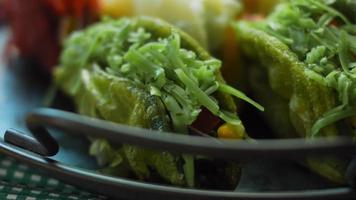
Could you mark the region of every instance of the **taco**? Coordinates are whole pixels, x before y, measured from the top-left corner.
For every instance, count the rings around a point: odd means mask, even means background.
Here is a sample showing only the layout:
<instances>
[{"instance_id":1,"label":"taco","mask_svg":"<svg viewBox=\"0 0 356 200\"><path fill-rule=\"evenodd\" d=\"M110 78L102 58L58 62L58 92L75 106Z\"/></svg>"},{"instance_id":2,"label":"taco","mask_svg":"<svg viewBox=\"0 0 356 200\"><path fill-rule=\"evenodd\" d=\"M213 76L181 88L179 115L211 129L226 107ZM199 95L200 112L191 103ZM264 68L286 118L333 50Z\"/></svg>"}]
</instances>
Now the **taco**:
<instances>
[{"instance_id":1,"label":"taco","mask_svg":"<svg viewBox=\"0 0 356 200\"><path fill-rule=\"evenodd\" d=\"M303 137L309 140L316 137L332 137L346 135L352 137L356 137L356 66L355 62L356 48L356 29L354 15L346 14L356 8L356 4L352 1L297 0L289 0L282 3L265 19L254 21L240 21L235 24L238 40L243 52L249 63L249 74L250 84L255 96L266 108L265 117L272 129L281 137ZM348 158L328 156L307 158L306 164L314 171L334 182L345 183L345 170L348 164Z\"/></svg>"},{"instance_id":2,"label":"taco","mask_svg":"<svg viewBox=\"0 0 356 200\"><path fill-rule=\"evenodd\" d=\"M107 20L93 25L82 31L75 32L66 40L59 64L55 71L55 82L64 92L74 100L77 111L81 114L118 123L150 129L175 132L188 135L192 129L208 134L212 137L241 139L246 138L245 128L236 114L236 107L231 95L245 100L262 110L263 108L242 93L224 83L219 71L221 64L219 60L213 58L189 36L171 25L158 19L145 17L141 18L123 18L119 20ZM106 172L117 175L126 176L131 174L142 180L146 180L158 177L174 185L202 186L199 180L208 178L209 173L202 175L198 173L198 166L194 166L198 159L212 160L206 158L196 157L189 155L174 155L167 152L160 152L124 144L120 147L114 146L108 141L102 139L92 138L90 153L95 156ZM239 167L233 163L226 163L219 166L214 173L221 175L217 185L235 187L239 174Z\"/></svg>"}]
</instances>

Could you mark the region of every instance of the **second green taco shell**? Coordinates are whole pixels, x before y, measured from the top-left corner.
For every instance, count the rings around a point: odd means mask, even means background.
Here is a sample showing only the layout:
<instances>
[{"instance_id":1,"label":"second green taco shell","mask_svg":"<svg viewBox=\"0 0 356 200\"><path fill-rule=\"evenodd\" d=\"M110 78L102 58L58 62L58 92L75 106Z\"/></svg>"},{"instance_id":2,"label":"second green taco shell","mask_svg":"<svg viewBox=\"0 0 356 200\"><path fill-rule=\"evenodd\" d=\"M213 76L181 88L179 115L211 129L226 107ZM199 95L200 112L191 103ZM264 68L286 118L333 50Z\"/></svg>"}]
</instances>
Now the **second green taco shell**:
<instances>
[{"instance_id":1,"label":"second green taco shell","mask_svg":"<svg viewBox=\"0 0 356 200\"><path fill-rule=\"evenodd\" d=\"M356 84L354 64L352 64L352 56L355 52L355 32L354 25L339 11L333 8L333 2L327 3L323 1L295 0L297 1L286 1L280 5L276 9L267 19L260 21L239 21L235 26L240 47L246 57L251 88L257 100L261 102L266 108L264 116L275 133L281 137L302 137L310 140L316 137L331 137L344 135L355 136L355 128L352 123L356 114L356 105L355 90ZM337 183L345 183L345 171L348 164L348 158L331 156L307 158L306 165L319 174ZM327 34L335 34L332 39L327 38ZM340 23L337 28L333 23ZM342 41L343 36L348 42ZM347 57L347 62L341 58ZM346 70L342 65L348 65Z\"/></svg>"}]
</instances>

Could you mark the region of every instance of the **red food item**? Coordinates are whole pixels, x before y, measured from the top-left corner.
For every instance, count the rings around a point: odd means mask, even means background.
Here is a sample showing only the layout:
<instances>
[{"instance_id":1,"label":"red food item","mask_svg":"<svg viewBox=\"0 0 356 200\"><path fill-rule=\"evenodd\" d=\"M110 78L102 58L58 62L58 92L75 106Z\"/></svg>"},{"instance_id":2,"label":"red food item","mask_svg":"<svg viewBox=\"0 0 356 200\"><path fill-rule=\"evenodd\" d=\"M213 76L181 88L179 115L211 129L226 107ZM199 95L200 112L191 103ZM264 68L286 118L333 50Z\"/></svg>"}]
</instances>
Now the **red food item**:
<instances>
[{"instance_id":1,"label":"red food item","mask_svg":"<svg viewBox=\"0 0 356 200\"><path fill-rule=\"evenodd\" d=\"M339 22L335 19L330 22L330 26L336 27L340 27L340 26Z\"/></svg>"},{"instance_id":2,"label":"red food item","mask_svg":"<svg viewBox=\"0 0 356 200\"><path fill-rule=\"evenodd\" d=\"M212 131L217 129L219 125L221 125L222 122L221 119L213 114L208 110L204 108L202 108L202 110L199 115L197 119L195 120L191 126L196 129L202 132L203 133L208 134Z\"/></svg>"},{"instance_id":3,"label":"red food item","mask_svg":"<svg viewBox=\"0 0 356 200\"><path fill-rule=\"evenodd\" d=\"M12 32L12 37L10 41L16 46L21 56L37 62L45 71L50 72L53 67L58 63L58 58L60 50L61 36L61 25L62 20L67 19L78 21L79 27L82 27L87 24L95 17L97 11L96 0L3 0L7 20Z\"/></svg>"}]
</instances>

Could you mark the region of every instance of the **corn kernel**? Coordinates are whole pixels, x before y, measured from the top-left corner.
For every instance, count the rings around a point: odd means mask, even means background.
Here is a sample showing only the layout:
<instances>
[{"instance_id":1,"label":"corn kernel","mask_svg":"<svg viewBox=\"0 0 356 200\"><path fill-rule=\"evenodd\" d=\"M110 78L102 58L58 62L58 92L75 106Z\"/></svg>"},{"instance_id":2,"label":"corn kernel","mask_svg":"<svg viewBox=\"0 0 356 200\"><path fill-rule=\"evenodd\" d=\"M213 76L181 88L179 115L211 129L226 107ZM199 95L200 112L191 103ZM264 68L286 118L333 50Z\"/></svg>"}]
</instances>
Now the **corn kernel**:
<instances>
[{"instance_id":1,"label":"corn kernel","mask_svg":"<svg viewBox=\"0 0 356 200\"><path fill-rule=\"evenodd\" d=\"M226 123L226 124L223 125L219 127L218 132L218 137L224 139L243 139L245 136L245 129L243 125L242 124L236 125L234 125Z\"/></svg>"}]
</instances>

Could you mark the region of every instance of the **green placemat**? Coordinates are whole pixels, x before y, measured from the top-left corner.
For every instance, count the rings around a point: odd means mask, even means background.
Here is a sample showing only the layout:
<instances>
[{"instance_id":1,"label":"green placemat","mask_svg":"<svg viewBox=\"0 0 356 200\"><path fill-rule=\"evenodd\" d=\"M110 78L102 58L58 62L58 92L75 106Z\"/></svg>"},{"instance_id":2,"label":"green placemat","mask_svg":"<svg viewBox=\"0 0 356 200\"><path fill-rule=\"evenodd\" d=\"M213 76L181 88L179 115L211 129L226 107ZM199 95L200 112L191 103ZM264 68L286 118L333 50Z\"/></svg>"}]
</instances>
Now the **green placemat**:
<instances>
[{"instance_id":1,"label":"green placemat","mask_svg":"<svg viewBox=\"0 0 356 200\"><path fill-rule=\"evenodd\" d=\"M20 163L13 159L0 155L0 199L3 200L102 200L107 198L84 191L78 189L70 185L61 182L55 179L46 176L37 171L32 169L28 166Z\"/></svg>"}]
</instances>

